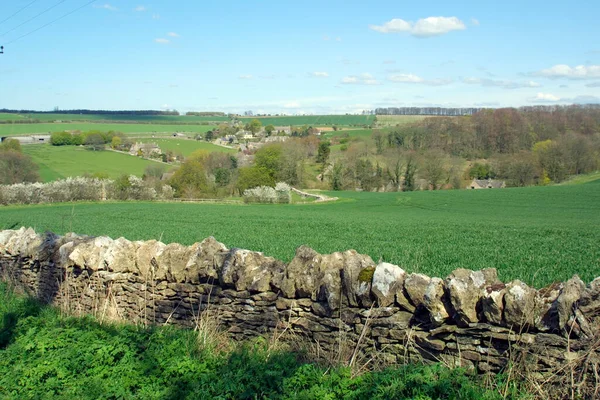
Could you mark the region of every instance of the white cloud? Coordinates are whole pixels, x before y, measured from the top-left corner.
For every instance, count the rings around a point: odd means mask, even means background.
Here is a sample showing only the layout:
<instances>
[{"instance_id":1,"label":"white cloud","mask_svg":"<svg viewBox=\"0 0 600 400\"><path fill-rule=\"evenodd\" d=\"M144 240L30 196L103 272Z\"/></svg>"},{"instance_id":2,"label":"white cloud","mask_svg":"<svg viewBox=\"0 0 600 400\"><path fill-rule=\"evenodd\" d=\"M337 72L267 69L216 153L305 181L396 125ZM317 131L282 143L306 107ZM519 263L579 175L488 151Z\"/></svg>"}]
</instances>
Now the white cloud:
<instances>
[{"instance_id":1,"label":"white cloud","mask_svg":"<svg viewBox=\"0 0 600 400\"><path fill-rule=\"evenodd\" d=\"M157 20L160 19L160 14L153 14L152 16L152 20L153 19Z\"/></svg>"},{"instance_id":2,"label":"white cloud","mask_svg":"<svg viewBox=\"0 0 600 400\"><path fill-rule=\"evenodd\" d=\"M293 101L288 103L287 103L283 105L283 108L289 109L293 109L300 108L301 106L297 101Z\"/></svg>"},{"instance_id":3,"label":"white cloud","mask_svg":"<svg viewBox=\"0 0 600 400\"><path fill-rule=\"evenodd\" d=\"M535 97L530 99L531 102L555 102L562 101L560 97L549 93L545 93L539 92Z\"/></svg>"},{"instance_id":4,"label":"white cloud","mask_svg":"<svg viewBox=\"0 0 600 400\"><path fill-rule=\"evenodd\" d=\"M542 86L538 83L533 81L523 82L519 82L507 80L502 80L483 78L485 79L470 77L462 79L465 84L475 84L480 85L484 87L498 87L506 89L531 88L539 87Z\"/></svg>"},{"instance_id":5,"label":"white cloud","mask_svg":"<svg viewBox=\"0 0 600 400\"><path fill-rule=\"evenodd\" d=\"M565 64L559 64L547 69L546 69L533 73L533 75L555 79L561 78L572 79L595 79L600 78L600 65L582 65L571 67Z\"/></svg>"},{"instance_id":6,"label":"white cloud","mask_svg":"<svg viewBox=\"0 0 600 400\"><path fill-rule=\"evenodd\" d=\"M403 20L404 19L393 19L381 25L369 25L369 28L381 33L409 33L413 36L422 38L442 35L453 31L466 29L466 25L456 17L443 17L429 17L420 19L415 23Z\"/></svg>"},{"instance_id":7,"label":"white cloud","mask_svg":"<svg viewBox=\"0 0 600 400\"><path fill-rule=\"evenodd\" d=\"M320 77L322 78L329 77L329 74L326 72L313 72L310 74L314 77Z\"/></svg>"},{"instance_id":8,"label":"white cloud","mask_svg":"<svg viewBox=\"0 0 600 400\"><path fill-rule=\"evenodd\" d=\"M134 11L139 12L143 12L147 10L146 6L140 5L138 6L134 9Z\"/></svg>"},{"instance_id":9,"label":"white cloud","mask_svg":"<svg viewBox=\"0 0 600 400\"><path fill-rule=\"evenodd\" d=\"M170 42L170 40L163 38L156 38L155 41L156 43L163 44L169 44Z\"/></svg>"},{"instance_id":10,"label":"white cloud","mask_svg":"<svg viewBox=\"0 0 600 400\"><path fill-rule=\"evenodd\" d=\"M106 3L102 5L94 5L94 8L103 9L105 9L111 11L116 11L117 9L117 8L108 3Z\"/></svg>"},{"instance_id":11,"label":"white cloud","mask_svg":"<svg viewBox=\"0 0 600 400\"><path fill-rule=\"evenodd\" d=\"M559 102L565 104L600 104L600 97L588 95L580 95L573 98L563 98L552 94L546 93L538 93L535 97L527 99L531 102L546 103L557 103Z\"/></svg>"},{"instance_id":12,"label":"white cloud","mask_svg":"<svg viewBox=\"0 0 600 400\"><path fill-rule=\"evenodd\" d=\"M398 74L395 74L388 76L388 80L394 82L398 83L419 84L427 85L432 86L439 86L446 85L452 83L452 80L444 79L439 79L427 80L413 74L409 74L402 73Z\"/></svg>"},{"instance_id":13,"label":"white cloud","mask_svg":"<svg viewBox=\"0 0 600 400\"><path fill-rule=\"evenodd\" d=\"M237 78L242 79L249 80L254 78L253 75L249 74L245 74L241 75Z\"/></svg>"},{"instance_id":14,"label":"white cloud","mask_svg":"<svg viewBox=\"0 0 600 400\"><path fill-rule=\"evenodd\" d=\"M170 32L166 34L168 35L166 36L175 37L180 37L180 35L174 32Z\"/></svg>"},{"instance_id":15,"label":"white cloud","mask_svg":"<svg viewBox=\"0 0 600 400\"><path fill-rule=\"evenodd\" d=\"M591 82L593 83L589 83L584 86L592 88L600 87L600 82Z\"/></svg>"},{"instance_id":16,"label":"white cloud","mask_svg":"<svg viewBox=\"0 0 600 400\"><path fill-rule=\"evenodd\" d=\"M475 26L479 26L480 25L480 21L478 19L474 18L471 19L471 24Z\"/></svg>"},{"instance_id":17,"label":"white cloud","mask_svg":"<svg viewBox=\"0 0 600 400\"><path fill-rule=\"evenodd\" d=\"M401 19L393 19L381 25L369 25L369 28L378 32L385 33L395 33L408 32L412 30L412 23L406 21Z\"/></svg>"},{"instance_id":18,"label":"white cloud","mask_svg":"<svg viewBox=\"0 0 600 400\"><path fill-rule=\"evenodd\" d=\"M363 74L344 77L341 82L343 84L347 84L368 85L378 85L379 83L371 74L367 73L363 73Z\"/></svg>"}]
</instances>

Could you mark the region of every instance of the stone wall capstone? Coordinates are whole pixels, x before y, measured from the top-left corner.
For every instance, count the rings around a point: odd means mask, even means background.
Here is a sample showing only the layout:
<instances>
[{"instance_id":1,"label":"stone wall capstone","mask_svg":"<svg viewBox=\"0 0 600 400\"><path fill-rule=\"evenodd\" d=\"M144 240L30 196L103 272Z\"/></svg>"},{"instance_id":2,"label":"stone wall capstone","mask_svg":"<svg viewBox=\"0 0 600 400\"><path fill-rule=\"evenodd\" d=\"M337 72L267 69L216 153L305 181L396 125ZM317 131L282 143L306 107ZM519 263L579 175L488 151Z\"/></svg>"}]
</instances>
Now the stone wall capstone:
<instances>
[{"instance_id":1,"label":"stone wall capstone","mask_svg":"<svg viewBox=\"0 0 600 400\"><path fill-rule=\"evenodd\" d=\"M495 269L476 271L458 269L444 279L406 272L398 266L387 263L374 263L370 257L351 250L324 255L304 246L299 247L293 260L288 264L254 251L226 247L211 237L190 246L149 241L135 241L68 234L61 236L50 233L38 234L32 228L0 231L0 277L18 285L45 302L80 313L112 313L119 318L136 323L168 323L193 327L201 313L209 309L232 338L239 340L287 330L319 346L324 351L337 352L342 343L367 355L376 355L388 363L403 363L411 361L440 361L450 365L471 367L482 373L499 371L518 354L531 370L542 373L584 354L600 359L592 343L598 340L600 325L600 277L587 285L578 277L537 290L517 280L505 284L499 280Z\"/></svg>"}]
</instances>

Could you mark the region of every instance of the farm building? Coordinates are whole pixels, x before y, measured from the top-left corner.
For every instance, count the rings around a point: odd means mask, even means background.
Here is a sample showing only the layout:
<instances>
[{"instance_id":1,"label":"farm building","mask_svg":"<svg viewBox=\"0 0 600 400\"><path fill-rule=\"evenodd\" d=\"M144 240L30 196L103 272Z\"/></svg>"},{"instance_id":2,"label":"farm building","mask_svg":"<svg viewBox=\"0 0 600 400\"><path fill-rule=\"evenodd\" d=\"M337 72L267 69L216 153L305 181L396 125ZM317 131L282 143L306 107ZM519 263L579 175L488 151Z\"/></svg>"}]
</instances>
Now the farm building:
<instances>
[{"instance_id":1,"label":"farm building","mask_svg":"<svg viewBox=\"0 0 600 400\"><path fill-rule=\"evenodd\" d=\"M291 126L275 126L274 132L277 133L283 133L289 135L291 135Z\"/></svg>"},{"instance_id":2,"label":"farm building","mask_svg":"<svg viewBox=\"0 0 600 400\"><path fill-rule=\"evenodd\" d=\"M28 136L19 136L1 137L0 143L8 139L13 139L19 141L22 145L29 144L41 144L50 143L51 135L32 135Z\"/></svg>"},{"instance_id":3,"label":"farm building","mask_svg":"<svg viewBox=\"0 0 600 400\"><path fill-rule=\"evenodd\" d=\"M505 188L506 186L505 182L504 181L496 180L489 179L485 180L474 179L469 186L468 189L480 189L501 188Z\"/></svg>"},{"instance_id":4,"label":"farm building","mask_svg":"<svg viewBox=\"0 0 600 400\"><path fill-rule=\"evenodd\" d=\"M155 143L138 143L136 142L131 148L129 152L132 155L141 155L145 157L150 157L153 155L160 155L162 152L159 146Z\"/></svg>"}]
</instances>

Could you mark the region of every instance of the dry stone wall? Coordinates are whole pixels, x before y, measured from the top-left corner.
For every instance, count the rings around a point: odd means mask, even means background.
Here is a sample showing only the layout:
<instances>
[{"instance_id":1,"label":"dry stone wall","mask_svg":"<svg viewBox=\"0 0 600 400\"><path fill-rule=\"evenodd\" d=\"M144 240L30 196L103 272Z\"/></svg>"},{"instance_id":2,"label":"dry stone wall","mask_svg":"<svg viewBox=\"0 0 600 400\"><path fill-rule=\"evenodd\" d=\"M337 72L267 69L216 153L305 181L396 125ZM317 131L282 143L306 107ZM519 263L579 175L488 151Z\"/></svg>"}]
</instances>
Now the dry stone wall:
<instances>
[{"instance_id":1,"label":"dry stone wall","mask_svg":"<svg viewBox=\"0 0 600 400\"><path fill-rule=\"evenodd\" d=\"M374 263L372 259L353 250L322 255L307 247L298 247L295 258L287 264L258 252L226 247L212 238L187 246L150 241L134 241L69 234L62 236L22 229L0 231L0 276L19 285L44 301L58 305L72 312L93 313L102 317L109 315L136 323L168 323L193 327L208 310L234 339L241 340L255 336L286 332L315 345L323 352L338 353L344 348L391 363L428 360L475 368L480 372L499 371L509 362L524 361L528 369L542 373L568 362L600 359L594 344L600 335L600 277L587 285L577 277L537 290L517 280L505 284L499 280L495 269L476 271L458 269L444 279L406 272L398 266L386 263Z\"/></svg>"}]
</instances>

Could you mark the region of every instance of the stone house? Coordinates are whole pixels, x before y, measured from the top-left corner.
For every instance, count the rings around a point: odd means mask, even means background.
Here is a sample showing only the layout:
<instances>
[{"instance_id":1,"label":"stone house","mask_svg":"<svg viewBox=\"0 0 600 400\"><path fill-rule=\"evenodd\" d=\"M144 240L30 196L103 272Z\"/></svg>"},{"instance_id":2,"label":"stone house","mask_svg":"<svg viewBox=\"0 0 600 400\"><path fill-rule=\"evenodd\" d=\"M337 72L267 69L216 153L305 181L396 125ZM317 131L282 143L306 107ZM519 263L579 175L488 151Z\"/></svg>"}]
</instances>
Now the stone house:
<instances>
[{"instance_id":1,"label":"stone house","mask_svg":"<svg viewBox=\"0 0 600 400\"><path fill-rule=\"evenodd\" d=\"M505 188L506 186L505 181L488 179L486 180L474 179L469 186L468 189L482 189L501 188Z\"/></svg>"}]
</instances>

